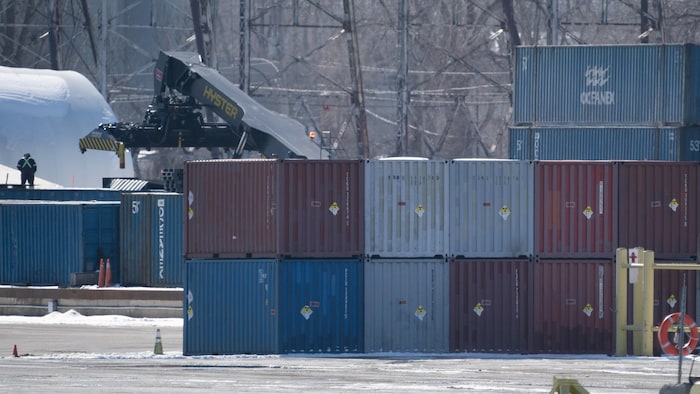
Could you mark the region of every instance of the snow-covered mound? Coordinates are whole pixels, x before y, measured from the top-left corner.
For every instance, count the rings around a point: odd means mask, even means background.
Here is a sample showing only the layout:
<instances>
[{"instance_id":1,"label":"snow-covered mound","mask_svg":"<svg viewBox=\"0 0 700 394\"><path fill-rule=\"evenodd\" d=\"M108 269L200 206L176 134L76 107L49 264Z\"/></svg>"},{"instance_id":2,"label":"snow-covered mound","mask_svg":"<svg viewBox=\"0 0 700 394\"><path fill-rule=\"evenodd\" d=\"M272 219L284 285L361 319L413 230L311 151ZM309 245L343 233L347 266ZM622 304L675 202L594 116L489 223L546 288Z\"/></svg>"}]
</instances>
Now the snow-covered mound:
<instances>
[{"instance_id":1,"label":"snow-covered mound","mask_svg":"<svg viewBox=\"0 0 700 394\"><path fill-rule=\"evenodd\" d=\"M37 177L68 187L102 187L102 177L130 177L134 174L131 162L127 157L126 169L119 169L119 161L115 153L89 150L82 155L78 146L79 140L101 123L115 122L116 118L109 105L87 78L77 72L4 67L0 66L0 163L13 169L23 153L31 153L38 165Z\"/></svg>"}]
</instances>

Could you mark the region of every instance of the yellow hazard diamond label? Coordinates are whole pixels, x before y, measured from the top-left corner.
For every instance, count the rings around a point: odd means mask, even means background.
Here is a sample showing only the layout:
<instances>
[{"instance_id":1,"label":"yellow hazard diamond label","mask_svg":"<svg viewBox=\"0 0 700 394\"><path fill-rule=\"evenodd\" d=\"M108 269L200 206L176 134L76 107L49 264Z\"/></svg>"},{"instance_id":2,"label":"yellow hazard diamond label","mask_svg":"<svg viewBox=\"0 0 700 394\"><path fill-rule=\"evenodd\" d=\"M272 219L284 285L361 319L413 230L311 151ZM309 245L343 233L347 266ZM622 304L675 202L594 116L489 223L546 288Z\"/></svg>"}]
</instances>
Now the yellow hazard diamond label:
<instances>
[{"instance_id":1,"label":"yellow hazard diamond label","mask_svg":"<svg viewBox=\"0 0 700 394\"><path fill-rule=\"evenodd\" d=\"M675 295L671 294L671 295L667 300L667 304L672 308L674 308L677 302Z\"/></svg>"},{"instance_id":2,"label":"yellow hazard diamond label","mask_svg":"<svg viewBox=\"0 0 700 394\"><path fill-rule=\"evenodd\" d=\"M419 305L414 314L414 315L422 321L427 312L423 306L421 305Z\"/></svg>"},{"instance_id":3,"label":"yellow hazard diamond label","mask_svg":"<svg viewBox=\"0 0 700 394\"><path fill-rule=\"evenodd\" d=\"M504 205L503 205L501 209L498 212L499 215L504 221L507 220L511 212L508 206Z\"/></svg>"},{"instance_id":4,"label":"yellow hazard diamond label","mask_svg":"<svg viewBox=\"0 0 700 394\"><path fill-rule=\"evenodd\" d=\"M583 308L583 312L589 317L590 317L593 311L593 309L591 305L589 304L585 304L587 305Z\"/></svg>"},{"instance_id":5,"label":"yellow hazard diamond label","mask_svg":"<svg viewBox=\"0 0 700 394\"><path fill-rule=\"evenodd\" d=\"M311 308L307 305L305 305L305 306L301 308L300 312L304 317L307 321L308 320L313 312Z\"/></svg>"},{"instance_id":6,"label":"yellow hazard diamond label","mask_svg":"<svg viewBox=\"0 0 700 394\"><path fill-rule=\"evenodd\" d=\"M590 219L594 213L590 206L588 206L584 209L583 214L587 219Z\"/></svg>"},{"instance_id":7,"label":"yellow hazard diamond label","mask_svg":"<svg viewBox=\"0 0 700 394\"><path fill-rule=\"evenodd\" d=\"M193 310L192 306L188 306L187 310L188 320L192 319L194 313Z\"/></svg>"},{"instance_id":8,"label":"yellow hazard diamond label","mask_svg":"<svg viewBox=\"0 0 700 394\"><path fill-rule=\"evenodd\" d=\"M422 217L425 211L425 209L422 204L419 204L415 209L415 213L420 217Z\"/></svg>"},{"instance_id":9,"label":"yellow hazard diamond label","mask_svg":"<svg viewBox=\"0 0 700 394\"><path fill-rule=\"evenodd\" d=\"M335 202L333 202L329 208L329 210L334 216L338 213L340 209L338 204Z\"/></svg>"},{"instance_id":10,"label":"yellow hazard diamond label","mask_svg":"<svg viewBox=\"0 0 700 394\"><path fill-rule=\"evenodd\" d=\"M188 219L192 220L191 219L193 218L194 212L191 206L190 208L189 206L188 211Z\"/></svg>"},{"instance_id":11,"label":"yellow hazard diamond label","mask_svg":"<svg viewBox=\"0 0 700 394\"><path fill-rule=\"evenodd\" d=\"M668 206L675 212L677 209L679 205L676 199L674 197L669 204Z\"/></svg>"},{"instance_id":12,"label":"yellow hazard diamond label","mask_svg":"<svg viewBox=\"0 0 700 394\"><path fill-rule=\"evenodd\" d=\"M481 303L477 303L475 307L473 309L474 312L480 317L484 309L483 305Z\"/></svg>"}]
</instances>

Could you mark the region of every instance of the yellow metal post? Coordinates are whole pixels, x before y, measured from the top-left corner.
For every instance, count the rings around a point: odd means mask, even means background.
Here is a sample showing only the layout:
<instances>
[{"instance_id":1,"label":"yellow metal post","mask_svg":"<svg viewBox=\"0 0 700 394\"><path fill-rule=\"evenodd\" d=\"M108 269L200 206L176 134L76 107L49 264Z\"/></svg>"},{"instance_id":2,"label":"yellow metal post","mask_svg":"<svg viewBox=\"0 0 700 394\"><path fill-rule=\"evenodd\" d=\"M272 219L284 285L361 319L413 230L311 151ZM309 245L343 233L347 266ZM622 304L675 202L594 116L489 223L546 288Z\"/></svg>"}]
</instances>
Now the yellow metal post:
<instances>
[{"instance_id":1,"label":"yellow metal post","mask_svg":"<svg viewBox=\"0 0 700 394\"><path fill-rule=\"evenodd\" d=\"M633 332L633 354L639 356L643 354L644 350L643 348L644 336L643 330L644 326L644 317L643 290L646 284L644 272L642 269L636 268L632 268L641 271L637 275L637 281L633 286L633 324L635 328ZM637 248L638 252L639 252L636 266L643 267L644 259L644 250L641 248Z\"/></svg>"},{"instance_id":2,"label":"yellow metal post","mask_svg":"<svg viewBox=\"0 0 700 394\"><path fill-rule=\"evenodd\" d=\"M641 356L653 356L653 316L654 294L654 251L645 250L643 254L644 272L644 285L642 305L643 305L643 339Z\"/></svg>"},{"instance_id":3,"label":"yellow metal post","mask_svg":"<svg viewBox=\"0 0 700 394\"><path fill-rule=\"evenodd\" d=\"M616 252L616 276L617 280L616 291L616 336L615 340L616 346L616 356L621 357L627 355L627 332L626 328L627 324L627 283L628 279L627 270L627 260L628 258L627 249L623 248L618 248Z\"/></svg>"},{"instance_id":4,"label":"yellow metal post","mask_svg":"<svg viewBox=\"0 0 700 394\"><path fill-rule=\"evenodd\" d=\"M118 146L117 150L117 154L119 158L119 168L125 168L125 147L123 143L119 143Z\"/></svg>"}]
</instances>

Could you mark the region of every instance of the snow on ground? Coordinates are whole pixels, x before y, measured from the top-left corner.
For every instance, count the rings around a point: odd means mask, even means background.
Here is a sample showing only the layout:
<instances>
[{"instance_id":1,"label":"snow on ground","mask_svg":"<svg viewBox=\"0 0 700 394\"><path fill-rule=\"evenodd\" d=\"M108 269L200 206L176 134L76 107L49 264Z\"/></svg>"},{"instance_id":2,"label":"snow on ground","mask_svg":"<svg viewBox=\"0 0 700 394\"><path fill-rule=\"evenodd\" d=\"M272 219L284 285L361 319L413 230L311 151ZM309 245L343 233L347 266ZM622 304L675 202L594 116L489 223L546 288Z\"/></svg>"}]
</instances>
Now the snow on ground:
<instances>
[{"instance_id":1,"label":"snow on ground","mask_svg":"<svg viewBox=\"0 0 700 394\"><path fill-rule=\"evenodd\" d=\"M5 316L0 316L0 325L5 324L26 324L49 325L74 325L93 326L116 327L183 327L183 322L181 318L135 318L126 316L118 315L85 316L73 310L63 312L54 311L43 316L19 316L15 315Z\"/></svg>"}]
</instances>

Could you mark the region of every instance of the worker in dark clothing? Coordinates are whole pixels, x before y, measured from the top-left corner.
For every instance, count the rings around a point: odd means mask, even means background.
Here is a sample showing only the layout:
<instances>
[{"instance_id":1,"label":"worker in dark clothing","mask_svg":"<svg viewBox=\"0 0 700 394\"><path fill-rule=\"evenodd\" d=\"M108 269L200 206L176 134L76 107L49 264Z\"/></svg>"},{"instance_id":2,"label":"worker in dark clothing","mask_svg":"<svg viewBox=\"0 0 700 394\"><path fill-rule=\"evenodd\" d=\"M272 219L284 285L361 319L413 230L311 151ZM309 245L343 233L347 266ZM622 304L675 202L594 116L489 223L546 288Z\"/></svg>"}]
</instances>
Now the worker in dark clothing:
<instances>
[{"instance_id":1,"label":"worker in dark clothing","mask_svg":"<svg viewBox=\"0 0 700 394\"><path fill-rule=\"evenodd\" d=\"M27 181L29 184L29 186L34 187L34 182L35 174L37 170L37 165L35 161L28 152L17 162L17 168L21 173L21 184L24 185Z\"/></svg>"}]
</instances>

